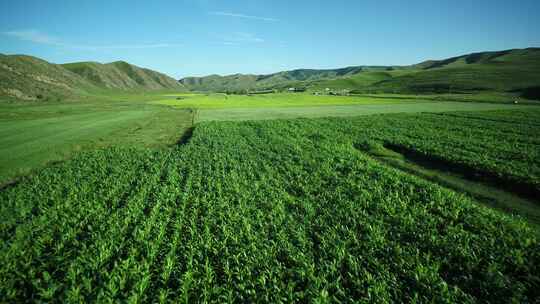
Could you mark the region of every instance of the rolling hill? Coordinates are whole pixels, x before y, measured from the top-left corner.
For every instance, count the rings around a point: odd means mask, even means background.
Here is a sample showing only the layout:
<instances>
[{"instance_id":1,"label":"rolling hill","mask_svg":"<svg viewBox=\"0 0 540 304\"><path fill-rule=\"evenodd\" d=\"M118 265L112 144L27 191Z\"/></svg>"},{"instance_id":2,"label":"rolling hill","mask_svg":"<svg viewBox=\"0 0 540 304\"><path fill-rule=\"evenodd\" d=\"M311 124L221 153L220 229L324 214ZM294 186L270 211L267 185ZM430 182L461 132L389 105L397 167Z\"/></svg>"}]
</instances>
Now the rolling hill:
<instances>
[{"instance_id":1,"label":"rolling hill","mask_svg":"<svg viewBox=\"0 0 540 304\"><path fill-rule=\"evenodd\" d=\"M171 88L177 88L180 86L176 80L170 77L152 70L142 68L135 66L123 61L117 61L111 63L103 64L95 62L84 62L64 64L62 66L66 69L80 76L94 85L100 87L114 89L148 89L153 90Z\"/></svg>"},{"instance_id":2,"label":"rolling hill","mask_svg":"<svg viewBox=\"0 0 540 304\"><path fill-rule=\"evenodd\" d=\"M56 100L98 92L110 90L120 90L124 91L139 90L181 89L182 85L172 78L160 73L151 70L138 67L122 61L105 64L90 62L73 63L60 65L51 63L35 57L23 55L0 55L0 96L4 99L29 100Z\"/></svg>"},{"instance_id":3,"label":"rolling hill","mask_svg":"<svg viewBox=\"0 0 540 304\"><path fill-rule=\"evenodd\" d=\"M403 93L438 93L445 92L460 93L476 91L520 92L525 93L540 87L540 48L530 48L492 52L477 53L436 61L427 61L411 67L410 72L377 82L367 87L357 89L362 89L388 92L393 91Z\"/></svg>"},{"instance_id":4,"label":"rolling hill","mask_svg":"<svg viewBox=\"0 0 540 304\"><path fill-rule=\"evenodd\" d=\"M52 64L48 62L35 57L22 55L0 55L0 96L11 98L24 100L51 99L60 98L80 94L87 90L92 89L92 85L82 78L59 65Z\"/></svg>"},{"instance_id":5,"label":"rolling hill","mask_svg":"<svg viewBox=\"0 0 540 304\"><path fill-rule=\"evenodd\" d=\"M272 74L264 75L242 74L237 74L225 76L213 75L202 77L189 77L181 79L180 82L188 88L192 90L207 91L219 91L255 89L262 89L286 87L300 82L304 82L308 83L322 80L326 80L345 77L357 74L364 71L379 70L385 70L391 67L378 67L356 66L337 69L300 69L289 71L284 71Z\"/></svg>"},{"instance_id":6,"label":"rolling hill","mask_svg":"<svg viewBox=\"0 0 540 304\"><path fill-rule=\"evenodd\" d=\"M361 66L330 70L298 70L288 71L267 75L244 75L240 74L225 76L212 75L205 77L195 77L185 78L180 80L188 89L198 91L214 91L272 89L280 89L290 86L304 87L313 92L327 88L334 90L348 89L359 93L370 92L399 93L464 93L474 91L518 92L533 98L539 98L538 93L540 86L540 48L528 48L491 52L485 52L469 54L441 60L429 60L418 64L407 66L381 66L377 67Z\"/></svg>"}]
</instances>

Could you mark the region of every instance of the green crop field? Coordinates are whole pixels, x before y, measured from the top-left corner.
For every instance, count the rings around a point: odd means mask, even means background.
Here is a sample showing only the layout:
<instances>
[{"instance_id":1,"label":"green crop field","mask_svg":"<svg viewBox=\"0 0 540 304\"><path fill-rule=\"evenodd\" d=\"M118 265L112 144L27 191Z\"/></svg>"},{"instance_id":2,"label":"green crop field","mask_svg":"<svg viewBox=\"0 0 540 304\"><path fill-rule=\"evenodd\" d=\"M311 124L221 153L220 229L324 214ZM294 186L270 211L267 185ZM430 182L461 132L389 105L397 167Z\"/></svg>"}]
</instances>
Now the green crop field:
<instances>
[{"instance_id":1,"label":"green crop field","mask_svg":"<svg viewBox=\"0 0 540 304\"><path fill-rule=\"evenodd\" d=\"M184 144L162 149L106 148L83 152L66 161L31 174L0 192L0 235L4 244L0 253L0 302L8 302L237 302L342 302L529 303L539 300L540 246L537 231L523 218L486 207L474 199L377 161L365 147L381 146L399 148L429 159L473 171L477 175L520 186L519 195L539 192L540 157L539 153L540 109L530 108L511 111L393 114L338 118L197 123L191 138Z\"/></svg>"}]
</instances>

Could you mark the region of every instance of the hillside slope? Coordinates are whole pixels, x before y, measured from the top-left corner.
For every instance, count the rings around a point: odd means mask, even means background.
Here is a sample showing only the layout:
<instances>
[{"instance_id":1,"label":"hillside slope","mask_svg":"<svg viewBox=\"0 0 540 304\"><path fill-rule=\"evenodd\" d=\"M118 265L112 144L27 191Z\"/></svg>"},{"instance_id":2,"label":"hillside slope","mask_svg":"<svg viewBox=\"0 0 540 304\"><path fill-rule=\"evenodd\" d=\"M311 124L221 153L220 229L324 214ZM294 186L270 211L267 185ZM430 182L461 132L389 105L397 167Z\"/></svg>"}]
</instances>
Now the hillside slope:
<instances>
[{"instance_id":1,"label":"hillside slope","mask_svg":"<svg viewBox=\"0 0 540 304\"><path fill-rule=\"evenodd\" d=\"M525 92L533 90L540 86L540 48L530 48L492 52L477 53L436 61L429 61L413 66L409 73L380 81L364 88L370 90L391 91L407 93L442 92L496 91L505 92Z\"/></svg>"},{"instance_id":2,"label":"hillside slope","mask_svg":"<svg viewBox=\"0 0 540 304\"><path fill-rule=\"evenodd\" d=\"M121 61L105 64L90 62L73 63L60 65L51 63L35 57L23 55L0 55L0 96L4 99L29 100L58 100L90 93L111 90L121 90L126 91L139 90L181 89L183 86L174 79L163 74L147 69L141 68Z\"/></svg>"},{"instance_id":3,"label":"hillside slope","mask_svg":"<svg viewBox=\"0 0 540 304\"><path fill-rule=\"evenodd\" d=\"M85 91L93 88L93 86L82 78L58 65L53 64L35 57L22 55L0 55L0 96L24 100L51 99L61 98L82 93Z\"/></svg>"},{"instance_id":4,"label":"hillside slope","mask_svg":"<svg viewBox=\"0 0 540 304\"><path fill-rule=\"evenodd\" d=\"M68 70L77 74L94 85L102 88L119 89L149 89L153 90L158 89L175 89L181 86L175 79L158 72L138 67L123 61L119 61L105 64L94 62L84 62L64 64L62 66Z\"/></svg>"}]
</instances>

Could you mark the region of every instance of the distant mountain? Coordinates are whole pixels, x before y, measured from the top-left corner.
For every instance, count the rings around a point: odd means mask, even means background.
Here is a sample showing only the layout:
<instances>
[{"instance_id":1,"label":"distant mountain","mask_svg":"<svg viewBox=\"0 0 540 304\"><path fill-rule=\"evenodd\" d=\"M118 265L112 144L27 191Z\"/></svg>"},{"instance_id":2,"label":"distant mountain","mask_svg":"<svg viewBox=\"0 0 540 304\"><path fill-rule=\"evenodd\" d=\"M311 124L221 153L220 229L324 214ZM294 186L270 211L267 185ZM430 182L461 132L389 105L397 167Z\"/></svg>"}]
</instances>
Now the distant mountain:
<instances>
[{"instance_id":1,"label":"distant mountain","mask_svg":"<svg viewBox=\"0 0 540 304\"><path fill-rule=\"evenodd\" d=\"M409 66L358 66L341 69L325 70L298 70L288 71L267 75L246 75L240 74L225 76L212 75L205 77L190 77L179 80L189 89L196 91L256 90L261 89L284 88L288 86L294 86L303 87L312 91L322 90L326 88L333 90L346 90L360 92L425 93L486 91L509 91L535 95L540 89L540 48L529 48L490 52L474 53L442 60L432 60Z\"/></svg>"},{"instance_id":2,"label":"distant mountain","mask_svg":"<svg viewBox=\"0 0 540 304\"><path fill-rule=\"evenodd\" d=\"M189 89L201 91L224 91L231 90L262 89L281 87L293 84L297 82L309 82L321 80L339 78L357 74L363 71L378 69L385 70L392 67L378 67L356 66L337 69L301 69L286 71L265 75L239 74L230 75L226 76L212 75L204 77L189 77L181 79L180 82Z\"/></svg>"},{"instance_id":3,"label":"distant mountain","mask_svg":"<svg viewBox=\"0 0 540 304\"><path fill-rule=\"evenodd\" d=\"M151 70L145 69L123 62L116 62L105 64L90 62L75 63L60 65L51 63L35 57L23 55L0 55L0 97L22 100L56 100L106 90L147 90L170 89L181 89L182 85L172 78L160 73Z\"/></svg>"}]
</instances>

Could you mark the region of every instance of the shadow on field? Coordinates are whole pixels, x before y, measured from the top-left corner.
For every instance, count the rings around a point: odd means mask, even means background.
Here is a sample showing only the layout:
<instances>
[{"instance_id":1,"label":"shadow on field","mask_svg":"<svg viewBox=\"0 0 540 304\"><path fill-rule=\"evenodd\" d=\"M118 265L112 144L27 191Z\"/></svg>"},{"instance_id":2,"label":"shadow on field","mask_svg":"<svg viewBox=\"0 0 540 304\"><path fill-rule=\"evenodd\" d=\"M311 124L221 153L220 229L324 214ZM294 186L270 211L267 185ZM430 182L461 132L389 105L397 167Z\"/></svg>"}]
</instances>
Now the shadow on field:
<instances>
[{"instance_id":1,"label":"shadow on field","mask_svg":"<svg viewBox=\"0 0 540 304\"><path fill-rule=\"evenodd\" d=\"M192 127L191 127L187 129L186 130L182 136L178 141L176 144L179 145L183 145L188 144L193 135L193 132L195 128L193 125Z\"/></svg>"}]
</instances>

